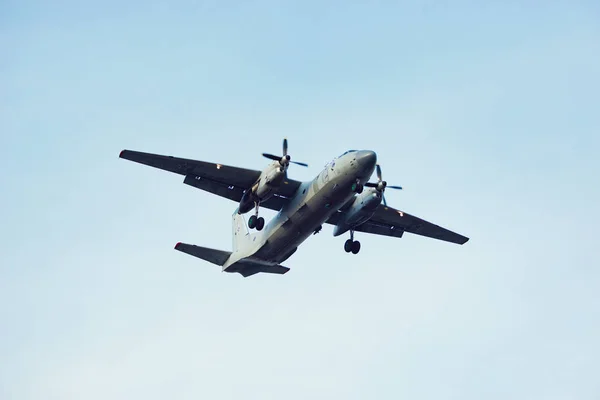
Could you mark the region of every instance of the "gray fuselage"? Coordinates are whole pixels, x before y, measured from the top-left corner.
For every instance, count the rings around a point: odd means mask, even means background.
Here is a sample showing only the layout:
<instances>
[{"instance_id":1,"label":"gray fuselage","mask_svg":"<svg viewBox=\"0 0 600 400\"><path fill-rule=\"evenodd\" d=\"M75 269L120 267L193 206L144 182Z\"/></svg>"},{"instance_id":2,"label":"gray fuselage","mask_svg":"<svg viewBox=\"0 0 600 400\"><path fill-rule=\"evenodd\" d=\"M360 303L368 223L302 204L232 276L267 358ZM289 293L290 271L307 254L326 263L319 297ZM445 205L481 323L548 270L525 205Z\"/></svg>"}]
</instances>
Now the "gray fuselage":
<instances>
[{"instance_id":1,"label":"gray fuselage","mask_svg":"<svg viewBox=\"0 0 600 400\"><path fill-rule=\"evenodd\" d=\"M263 231L234 237L237 243L232 254L223 267L224 270L238 261L247 257L267 263L279 264L291 256L300 244L313 234L335 212L352 198L356 193L352 188L353 183L365 184L373 173L377 159L375 152L363 150L348 152L328 163L318 176L311 181L303 182L294 196L265 227ZM244 218L235 212L233 218Z\"/></svg>"}]
</instances>

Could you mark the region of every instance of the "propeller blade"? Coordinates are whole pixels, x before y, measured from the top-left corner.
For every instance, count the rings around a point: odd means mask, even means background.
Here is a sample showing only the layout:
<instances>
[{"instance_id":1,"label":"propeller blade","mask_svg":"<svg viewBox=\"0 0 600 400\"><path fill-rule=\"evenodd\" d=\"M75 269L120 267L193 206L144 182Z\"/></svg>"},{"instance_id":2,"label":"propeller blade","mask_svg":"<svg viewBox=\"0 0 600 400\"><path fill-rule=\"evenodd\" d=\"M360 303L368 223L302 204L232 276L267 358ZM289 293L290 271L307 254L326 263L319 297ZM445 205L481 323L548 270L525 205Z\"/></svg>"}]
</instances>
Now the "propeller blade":
<instances>
[{"instance_id":1,"label":"propeller blade","mask_svg":"<svg viewBox=\"0 0 600 400\"><path fill-rule=\"evenodd\" d=\"M379 181L382 181L382 175L381 168L379 164L376 165L377 176Z\"/></svg>"},{"instance_id":2,"label":"propeller blade","mask_svg":"<svg viewBox=\"0 0 600 400\"><path fill-rule=\"evenodd\" d=\"M385 188L388 188L402 190L402 187L400 186L388 186Z\"/></svg>"},{"instance_id":3,"label":"propeller blade","mask_svg":"<svg viewBox=\"0 0 600 400\"><path fill-rule=\"evenodd\" d=\"M272 160L279 161L282 159L280 158L282 157L267 153L263 153L262 155L267 158Z\"/></svg>"},{"instance_id":4,"label":"propeller blade","mask_svg":"<svg viewBox=\"0 0 600 400\"><path fill-rule=\"evenodd\" d=\"M268 153L262 153L263 156L267 158L275 161L279 161L282 166L287 167L288 163L293 163L297 165L308 167L308 164L302 162L292 161L290 155L288 155L288 143L287 138L283 138L283 156L278 156Z\"/></svg>"},{"instance_id":5,"label":"propeller blade","mask_svg":"<svg viewBox=\"0 0 600 400\"><path fill-rule=\"evenodd\" d=\"M382 198L384 206L388 207L387 206L387 204L386 199L384 194L382 192Z\"/></svg>"}]
</instances>

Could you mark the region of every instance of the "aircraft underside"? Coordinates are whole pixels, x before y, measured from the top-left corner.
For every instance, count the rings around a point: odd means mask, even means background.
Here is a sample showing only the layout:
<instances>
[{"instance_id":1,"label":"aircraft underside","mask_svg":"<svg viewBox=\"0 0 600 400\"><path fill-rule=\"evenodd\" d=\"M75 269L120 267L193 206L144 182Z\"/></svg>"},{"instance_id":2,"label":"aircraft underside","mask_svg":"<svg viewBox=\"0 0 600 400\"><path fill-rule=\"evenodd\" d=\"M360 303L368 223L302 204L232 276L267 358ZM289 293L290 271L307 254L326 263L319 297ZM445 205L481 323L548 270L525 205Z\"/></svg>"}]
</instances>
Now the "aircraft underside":
<instances>
[{"instance_id":1,"label":"aircraft underside","mask_svg":"<svg viewBox=\"0 0 600 400\"><path fill-rule=\"evenodd\" d=\"M176 249L220 266L224 272L237 272L245 277L260 273L284 274L290 269L279 264L288 259L307 238L319 232L325 224L334 225L334 236L349 233L349 238L344 244L344 250L349 253L357 254L362 246L353 238L356 231L399 238L406 232L459 244L467 243L468 238L394 208L388 206L384 194L386 188L402 189L398 186L389 186L383 181L375 152L350 150L332 160L312 181L300 182L288 178L287 171L290 164L308 165L293 161L287 152L287 140L284 140L283 155L279 156L263 153L265 157L274 160L262 171L258 171L195 160L125 150L120 153L120 157L182 175L186 184L237 202L237 207L232 216L233 247L232 252L207 248L179 242ZM267 222L259 215L261 206L278 212L276 216ZM378 182L367 182L376 169ZM246 221L243 214L255 210Z\"/></svg>"}]
</instances>

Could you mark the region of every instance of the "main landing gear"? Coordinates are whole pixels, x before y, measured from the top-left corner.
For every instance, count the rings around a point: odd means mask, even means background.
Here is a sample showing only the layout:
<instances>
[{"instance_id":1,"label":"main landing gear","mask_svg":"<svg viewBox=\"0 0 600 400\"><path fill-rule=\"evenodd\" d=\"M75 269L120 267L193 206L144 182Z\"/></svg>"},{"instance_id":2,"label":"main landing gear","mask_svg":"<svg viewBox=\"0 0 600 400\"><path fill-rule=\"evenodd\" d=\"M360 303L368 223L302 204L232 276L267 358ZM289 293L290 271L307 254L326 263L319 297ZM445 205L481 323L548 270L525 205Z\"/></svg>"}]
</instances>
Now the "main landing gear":
<instances>
[{"instance_id":1,"label":"main landing gear","mask_svg":"<svg viewBox=\"0 0 600 400\"><path fill-rule=\"evenodd\" d=\"M258 217L259 205L258 201L255 204L255 214L251 216L250 217L248 221L248 226L251 230L252 229L256 228L259 232L263 229L265 222L265 221L263 217Z\"/></svg>"},{"instance_id":2,"label":"main landing gear","mask_svg":"<svg viewBox=\"0 0 600 400\"><path fill-rule=\"evenodd\" d=\"M256 228L259 232L263 229L265 222L263 217L258 217L255 215L253 215L249 218L248 222L248 226L251 230L252 229Z\"/></svg>"},{"instance_id":3,"label":"main landing gear","mask_svg":"<svg viewBox=\"0 0 600 400\"><path fill-rule=\"evenodd\" d=\"M350 229L350 239L347 240L344 245L344 250L348 253L352 252L353 254L357 254L360 250L361 245L359 241L354 241L354 231Z\"/></svg>"}]
</instances>

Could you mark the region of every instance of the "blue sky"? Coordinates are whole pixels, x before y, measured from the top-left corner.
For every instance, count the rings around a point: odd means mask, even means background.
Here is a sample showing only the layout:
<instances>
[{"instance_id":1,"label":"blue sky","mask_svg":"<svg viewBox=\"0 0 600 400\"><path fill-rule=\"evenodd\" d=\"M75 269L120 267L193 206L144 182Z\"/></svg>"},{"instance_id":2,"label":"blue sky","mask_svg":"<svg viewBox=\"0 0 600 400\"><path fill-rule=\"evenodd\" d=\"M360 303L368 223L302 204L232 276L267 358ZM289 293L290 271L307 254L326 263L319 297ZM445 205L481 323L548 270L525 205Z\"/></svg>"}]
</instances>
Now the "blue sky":
<instances>
[{"instance_id":1,"label":"blue sky","mask_svg":"<svg viewBox=\"0 0 600 400\"><path fill-rule=\"evenodd\" d=\"M600 222L600 133L600 7L591 1L509 2L444 1L390 2L148 2L3 1L0 10L0 144L2 148L0 214L0 399L318 398L519 399L599 399L600 310L596 228ZM467 245L459 246L411 235L398 239L360 235L362 251L355 257L342 251L345 237L333 238L331 226L307 240L286 264L293 269L285 276L258 275L247 280L172 249L178 240L229 251L231 202L183 185L179 176L118 159L124 148L262 169L268 162L259 153L280 151L282 137L288 137L293 158L309 163L311 168L290 167L291 178L310 180L328 160L350 148L375 149L387 181L406 188L386 195L391 205L471 237Z\"/></svg>"}]
</instances>

